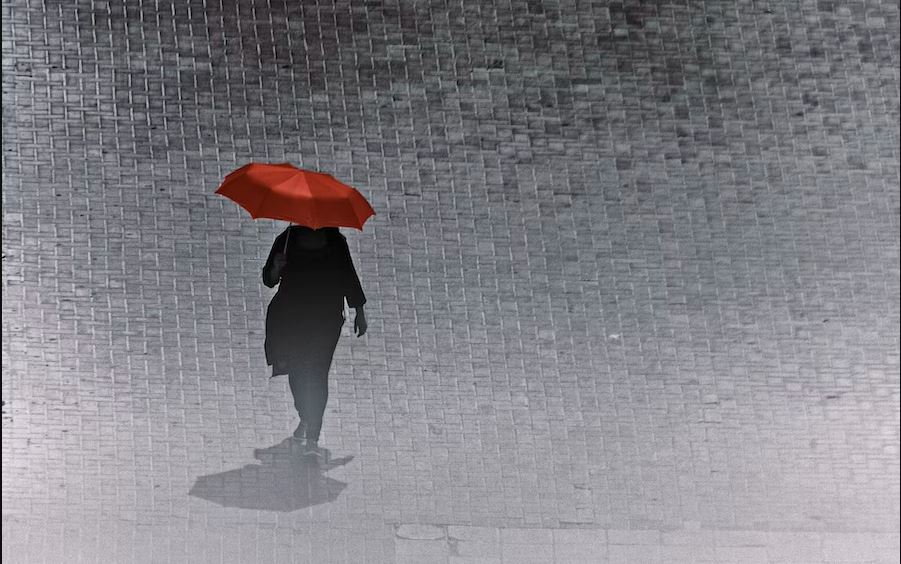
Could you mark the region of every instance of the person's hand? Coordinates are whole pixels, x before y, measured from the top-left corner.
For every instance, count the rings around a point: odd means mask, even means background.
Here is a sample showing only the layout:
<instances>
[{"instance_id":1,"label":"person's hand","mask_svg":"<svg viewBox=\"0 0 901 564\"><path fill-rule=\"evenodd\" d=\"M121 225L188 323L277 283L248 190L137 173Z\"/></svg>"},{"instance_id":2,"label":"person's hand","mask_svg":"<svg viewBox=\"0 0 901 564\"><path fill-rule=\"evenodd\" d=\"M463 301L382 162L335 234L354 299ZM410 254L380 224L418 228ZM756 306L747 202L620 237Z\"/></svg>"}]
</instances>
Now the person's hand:
<instances>
[{"instance_id":1,"label":"person's hand","mask_svg":"<svg viewBox=\"0 0 901 564\"><path fill-rule=\"evenodd\" d=\"M364 335L367 329L368 324L367 324L364 313L361 310L356 313L354 321L354 331L357 336L360 337Z\"/></svg>"}]
</instances>

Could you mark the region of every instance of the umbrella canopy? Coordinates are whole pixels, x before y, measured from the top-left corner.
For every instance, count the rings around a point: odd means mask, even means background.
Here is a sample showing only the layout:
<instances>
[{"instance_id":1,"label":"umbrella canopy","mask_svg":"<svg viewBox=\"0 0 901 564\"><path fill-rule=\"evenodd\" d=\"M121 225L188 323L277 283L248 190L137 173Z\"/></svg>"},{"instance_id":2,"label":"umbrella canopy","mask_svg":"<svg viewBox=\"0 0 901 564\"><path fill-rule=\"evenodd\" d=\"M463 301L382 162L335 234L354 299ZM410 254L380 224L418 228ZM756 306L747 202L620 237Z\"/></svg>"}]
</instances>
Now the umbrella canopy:
<instances>
[{"instance_id":1,"label":"umbrella canopy","mask_svg":"<svg viewBox=\"0 0 901 564\"><path fill-rule=\"evenodd\" d=\"M266 218L283 220L317 229L324 227L350 227L361 230L365 221L376 213L366 199L354 188L344 184L329 174L297 168L289 163L272 164L260 163L250 163L228 174L216 192L234 201L248 211L253 219Z\"/></svg>"}]
</instances>

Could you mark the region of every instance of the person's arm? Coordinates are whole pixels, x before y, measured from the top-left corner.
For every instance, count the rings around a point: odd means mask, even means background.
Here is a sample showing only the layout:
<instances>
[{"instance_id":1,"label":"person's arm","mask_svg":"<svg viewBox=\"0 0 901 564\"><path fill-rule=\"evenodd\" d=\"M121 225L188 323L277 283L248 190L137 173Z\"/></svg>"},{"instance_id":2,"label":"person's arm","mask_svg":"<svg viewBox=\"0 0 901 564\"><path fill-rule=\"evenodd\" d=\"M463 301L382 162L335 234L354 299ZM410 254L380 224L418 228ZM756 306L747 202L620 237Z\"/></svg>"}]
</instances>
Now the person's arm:
<instances>
[{"instance_id":1,"label":"person's arm","mask_svg":"<svg viewBox=\"0 0 901 564\"><path fill-rule=\"evenodd\" d=\"M357 315L363 315L363 307L366 302L366 298L352 260L345 237L340 237L339 240L340 247L339 251L342 255L345 275L344 280L345 296L348 306L356 310Z\"/></svg>"},{"instance_id":2,"label":"person's arm","mask_svg":"<svg viewBox=\"0 0 901 564\"><path fill-rule=\"evenodd\" d=\"M280 255L284 257L284 252L285 240L287 236L287 230L275 239L266 262L263 267L262 274L263 283L270 289L279 283L281 273L276 262L276 256Z\"/></svg>"}]
</instances>

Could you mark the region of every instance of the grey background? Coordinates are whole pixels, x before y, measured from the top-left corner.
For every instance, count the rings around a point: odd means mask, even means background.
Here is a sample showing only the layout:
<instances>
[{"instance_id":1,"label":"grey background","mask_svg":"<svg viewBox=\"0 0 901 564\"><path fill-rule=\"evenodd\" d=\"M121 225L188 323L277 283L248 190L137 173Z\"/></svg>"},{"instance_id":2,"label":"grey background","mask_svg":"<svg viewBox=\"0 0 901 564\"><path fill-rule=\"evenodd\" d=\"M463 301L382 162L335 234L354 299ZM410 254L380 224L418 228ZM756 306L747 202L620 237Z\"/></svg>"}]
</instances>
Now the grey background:
<instances>
[{"instance_id":1,"label":"grey background","mask_svg":"<svg viewBox=\"0 0 901 564\"><path fill-rule=\"evenodd\" d=\"M316 555L336 561L423 561L399 539L434 542L427 558L465 560L447 526L502 535L498 562L526 562L551 546L553 557L569 563L563 548L600 538L609 561L664 558L665 533L745 531L713 556L727 562L728 547L794 546L813 533L810 557L828 557L830 533L895 534L899 526L899 47L897 2L537 2L43 1L5 0L3 4L3 557L13 562L52 561L77 554L86 561L303 561ZM274 292L261 284L260 268L283 221L257 220L214 191L228 172L251 161L284 162L327 172L362 191L377 212L361 232L344 228L367 298L368 334L356 338L350 311L334 359L321 445L350 462L303 482L310 490L340 494L289 513L230 507L188 494L199 478L256 464L252 451L278 445L296 426L285 378L269 380L263 349L264 310ZM277 448L273 475L252 468L217 494L226 500L294 489L289 451ZM617 542L651 547L643 557L615 551Z\"/></svg>"}]
</instances>

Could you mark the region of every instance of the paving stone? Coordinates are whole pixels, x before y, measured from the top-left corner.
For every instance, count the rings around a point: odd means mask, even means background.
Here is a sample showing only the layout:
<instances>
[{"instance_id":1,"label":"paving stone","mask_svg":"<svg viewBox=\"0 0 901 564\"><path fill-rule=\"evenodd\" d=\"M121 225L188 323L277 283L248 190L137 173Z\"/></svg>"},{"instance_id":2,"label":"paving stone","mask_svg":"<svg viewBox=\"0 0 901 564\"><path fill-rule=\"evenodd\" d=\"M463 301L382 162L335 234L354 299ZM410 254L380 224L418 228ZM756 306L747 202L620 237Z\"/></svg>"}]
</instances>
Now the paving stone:
<instances>
[{"instance_id":1,"label":"paving stone","mask_svg":"<svg viewBox=\"0 0 901 564\"><path fill-rule=\"evenodd\" d=\"M462 526L460 525L449 525L446 529L447 539L457 539L462 541L466 541L490 543L496 544L500 542L500 534L498 529L494 527Z\"/></svg>"},{"instance_id":2,"label":"paving stone","mask_svg":"<svg viewBox=\"0 0 901 564\"><path fill-rule=\"evenodd\" d=\"M716 530L713 535L714 544L718 547L755 547L766 546L768 540L766 531L745 531L723 530Z\"/></svg>"},{"instance_id":3,"label":"paving stone","mask_svg":"<svg viewBox=\"0 0 901 564\"><path fill-rule=\"evenodd\" d=\"M565 562L572 560L586 560L595 559L596 561L606 559L607 555L607 549L605 544L585 544L583 545L555 545L554 550L554 561Z\"/></svg>"},{"instance_id":4,"label":"paving stone","mask_svg":"<svg viewBox=\"0 0 901 564\"><path fill-rule=\"evenodd\" d=\"M872 536L875 548L901 550L901 533L880 533L878 534L872 534Z\"/></svg>"},{"instance_id":5,"label":"paving stone","mask_svg":"<svg viewBox=\"0 0 901 564\"><path fill-rule=\"evenodd\" d=\"M449 556L446 543L442 541L424 540L410 540L400 539L395 543L396 557L396 562L407 564L421 563L425 561L432 562L448 562Z\"/></svg>"},{"instance_id":6,"label":"paving stone","mask_svg":"<svg viewBox=\"0 0 901 564\"><path fill-rule=\"evenodd\" d=\"M503 544L501 547L501 558L503 562L521 562L525 563L554 561L554 551L552 545L524 544Z\"/></svg>"},{"instance_id":7,"label":"paving stone","mask_svg":"<svg viewBox=\"0 0 901 564\"><path fill-rule=\"evenodd\" d=\"M819 562L823 560L822 537L821 533L789 532L768 532L766 550L769 561L776 563L799 562Z\"/></svg>"},{"instance_id":8,"label":"paving stone","mask_svg":"<svg viewBox=\"0 0 901 564\"><path fill-rule=\"evenodd\" d=\"M717 559L722 562L756 564L767 564L768 560L767 552L765 546L716 546L714 550Z\"/></svg>"},{"instance_id":9,"label":"paving stone","mask_svg":"<svg viewBox=\"0 0 901 564\"><path fill-rule=\"evenodd\" d=\"M659 545L662 541L660 531L652 530L625 530L613 529L607 531L607 539L610 544L623 545Z\"/></svg>"},{"instance_id":10,"label":"paving stone","mask_svg":"<svg viewBox=\"0 0 901 564\"><path fill-rule=\"evenodd\" d=\"M479 557L457 556L450 556L449 560L449 564L502 564L500 557L495 558Z\"/></svg>"},{"instance_id":11,"label":"paving stone","mask_svg":"<svg viewBox=\"0 0 901 564\"><path fill-rule=\"evenodd\" d=\"M396 530L396 536L401 539L428 540L444 539L446 535L446 530L442 527L432 525L412 523L399 525Z\"/></svg>"},{"instance_id":12,"label":"paving stone","mask_svg":"<svg viewBox=\"0 0 901 564\"><path fill-rule=\"evenodd\" d=\"M555 548L568 547L589 547L593 548L598 547L602 547L606 545L606 531L602 529L557 529L553 531L553 540Z\"/></svg>"},{"instance_id":13,"label":"paving stone","mask_svg":"<svg viewBox=\"0 0 901 564\"><path fill-rule=\"evenodd\" d=\"M553 531L545 529L521 528L505 528L500 530L500 541L503 546L522 545L532 545L553 546L554 539L553 535Z\"/></svg>"},{"instance_id":14,"label":"paving stone","mask_svg":"<svg viewBox=\"0 0 901 564\"><path fill-rule=\"evenodd\" d=\"M640 562L645 562L649 564L659 563L663 562L659 546L645 545L618 545L612 544L608 546L608 561L612 564L622 564Z\"/></svg>"},{"instance_id":15,"label":"paving stone","mask_svg":"<svg viewBox=\"0 0 901 564\"><path fill-rule=\"evenodd\" d=\"M863 561L878 558L881 551L877 548L878 542L875 536L867 533L831 533L823 535L822 544L824 559L831 562Z\"/></svg>"},{"instance_id":16,"label":"paving stone","mask_svg":"<svg viewBox=\"0 0 901 564\"><path fill-rule=\"evenodd\" d=\"M455 542L451 541L449 543L449 554L454 555L470 557L500 558L501 553L501 546L497 543L477 541L459 541Z\"/></svg>"},{"instance_id":17,"label":"paving stone","mask_svg":"<svg viewBox=\"0 0 901 564\"><path fill-rule=\"evenodd\" d=\"M690 530L682 530L678 531L662 531L660 534L660 540L663 545L682 546L707 546L712 548L716 544L715 537L716 531Z\"/></svg>"},{"instance_id":18,"label":"paving stone","mask_svg":"<svg viewBox=\"0 0 901 564\"><path fill-rule=\"evenodd\" d=\"M711 562L718 561L712 546L708 549L700 546L680 545L659 546L657 553L661 562L674 563L690 563Z\"/></svg>"}]
</instances>

